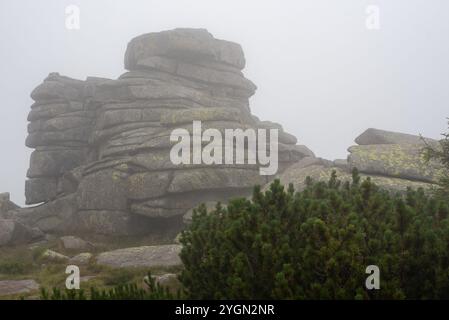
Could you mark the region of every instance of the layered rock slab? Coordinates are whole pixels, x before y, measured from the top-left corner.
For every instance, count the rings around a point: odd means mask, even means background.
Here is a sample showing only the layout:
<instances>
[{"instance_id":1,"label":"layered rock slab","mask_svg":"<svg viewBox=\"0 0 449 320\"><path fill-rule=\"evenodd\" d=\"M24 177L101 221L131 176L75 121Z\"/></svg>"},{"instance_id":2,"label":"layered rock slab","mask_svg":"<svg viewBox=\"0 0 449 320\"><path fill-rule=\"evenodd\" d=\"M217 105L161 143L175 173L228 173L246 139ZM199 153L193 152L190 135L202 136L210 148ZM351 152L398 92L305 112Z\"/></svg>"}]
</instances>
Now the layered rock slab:
<instances>
[{"instance_id":1,"label":"layered rock slab","mask_svg":"<svg viewBox=\"0 0 449 320\"><path fill-rule=\"evenodd\" d=\"M45 232L64 234L90 233L112 235L145 234L156 220L165 219L177 227L185 213L203 201L225 201L230 197L249 195L254 184L265 185L270 178L259 175L260 164L208 164L204 163L174 164L170 158L170 150L177 143L169 138L174 129L183 129L194 138L193 121L201 121L202 130L215 129L224 137L227 130L278 130L279 142L279 172L305 157L315 156L306 146L297 145L297 138L287 133L279 124L260 120L250 113L249 98L256 92L256 86L242 74L245 59L241 45L215 38L204 29L177 29L147 34L132 39L128 44L125 56L125 68L129 70L116 79L88 78L84 81L71 79L52 72L30 95L35 101L29 115L27 146L35 149L31 157L26 186L26 204L40 204L34 208L22 209L15 215L19 221L39 226ZM245 162L249 158L245 148ZM202 141L202 148L208 142Z\"/></svg>"},{"instance_id":2,"label":"layered rock slab","mask_svg":"<svg viewBox=\"0 0 449 320\"><path fill-rule=\"evenodd\" d=\"M348 149L349 153L347 159L338 159L333 162L313 157L307 157L292 165L276 177L285 185L292 183L297 191L303 190L306 186L306 178L309 177L316 181L328 181L334 171L342 182L352 182L352 171L355 167L359 172L362 179L370 178L372 182L383 188L392 192L404 193L408 188L429 190L433 188L443 170L442 165L432 161L428 161L424 155L424 149L428 143L435 145L437 141L429 138L376 129L368 129L354 140L359 144ZM264 190L268 190L268 184Z\"/></svg>"}]
</instances>

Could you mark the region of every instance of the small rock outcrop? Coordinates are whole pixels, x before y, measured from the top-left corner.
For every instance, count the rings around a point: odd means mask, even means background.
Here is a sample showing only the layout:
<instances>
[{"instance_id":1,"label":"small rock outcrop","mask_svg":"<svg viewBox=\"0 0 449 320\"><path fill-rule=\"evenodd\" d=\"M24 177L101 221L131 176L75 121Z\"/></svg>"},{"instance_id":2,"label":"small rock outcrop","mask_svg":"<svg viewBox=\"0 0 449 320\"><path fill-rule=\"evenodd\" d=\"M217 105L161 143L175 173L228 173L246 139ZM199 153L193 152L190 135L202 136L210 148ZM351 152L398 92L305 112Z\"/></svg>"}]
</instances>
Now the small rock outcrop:
<instances>
[{"instance_id":1,"label":"small rock outcrop","mask_svg":"<svg viewBox=\"0 0 449 320\"><path fill-rule=\"evenodd\" d=\"M70 258L62 254L52 250L48 249L44 251L42 255L42 258L49 261L55 261L57 262L68 261Z\"/></svg>"},{"instance_id":2,"label":"small rock outcrop","mask_svg":"<svg viewBox=\"0 0 449 320\"><path fill-rule=\"evenodd\" d=\"M369 129L354 140L360 144L349 148L348 164L350 168L356 167L360 172L368 174L403 179L428 183L432 183L436 182L442 173L443 167L437 163L427 161L424 155L423 150L426 144L435 144L438 142L431 139L399 133L384 131L373 129Z\"/></svg>"},{"instance_id":3,"label":"small rock outcrop","mask_svg":"<svg viewBox=\"0 0 449 320\"><path fill-rule=\"evenodd\" d=\"M69 259L69 263L71 264L80 265L85 265L89 263L93 257L93 254L92 254L88 252L83 252L85 253L81 253Z\"/></svg>"},{"instance_id":4,"label":"small rock outcrop","mask_svg":"<svg viewBox=\"0 0 449 320\"><path fill-rule=\"evenodd\" d=\"M293 183L296 190L303 190L305 186L305 180L308 175L315 180L327 181L331 176L332 170L336 172L339 179L343 181L352 181L352 168L357 168L362 178L370 177L373 182L393 192L405 192L407 187L428 189L436 183L442 171L442 166L438 163L426 161L423 153L426 143L436 145L437 141L432 139L406 134L374 129L368 129L354 140L359 144L348 148L349 154L347 159L339 159L332 162L316 158L305 158L291 166L277 177L285 184Z\"/></svg>"}]
</instances>

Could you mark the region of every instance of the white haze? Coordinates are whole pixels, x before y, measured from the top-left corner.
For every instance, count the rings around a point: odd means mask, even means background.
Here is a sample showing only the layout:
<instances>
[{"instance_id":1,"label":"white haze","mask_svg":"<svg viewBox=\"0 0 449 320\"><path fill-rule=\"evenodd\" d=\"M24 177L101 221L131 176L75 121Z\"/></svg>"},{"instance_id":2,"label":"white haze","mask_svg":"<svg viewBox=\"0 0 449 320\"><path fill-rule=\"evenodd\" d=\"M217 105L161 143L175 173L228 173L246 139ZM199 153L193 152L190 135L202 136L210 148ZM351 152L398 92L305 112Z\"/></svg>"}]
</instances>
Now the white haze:
<instances>
[{"instance_id":1,"label":"white haze","mask_svg":"<svg viewBox=\"0 0 449 320\"><path fill-rule=\"evenodd\" d=\"M180 27L207 28L215 37L241 43L248 63L243 73L259 87L251 102L251 111L262 119L280 122L287 131L297 136L300 144L305 144L319 156L330 159L345 158L354 138L368 127L373 127L423 135L436 138L446 129L445 117L449 116L448 108L449 96L449 2L432 0L423 1L405 0L338 0L279 1L243 0L160 1L62 0L1 0L0 7L1 48L0 53L0 137L1 147L0 170L0 191L10 191L14 201L24 204L24 183L31 150L25 147L27 116L31 104L30 93L52 71L83 80L86 76L117 77L123 72L123 57L127 42L137 35ZM81 28L78 32L65 29L65 7L71 4L78 5L81 10ZM380 31L370 31L365 28L366 5L377 5L380 9Z\"/></svg>"}]
</instances>

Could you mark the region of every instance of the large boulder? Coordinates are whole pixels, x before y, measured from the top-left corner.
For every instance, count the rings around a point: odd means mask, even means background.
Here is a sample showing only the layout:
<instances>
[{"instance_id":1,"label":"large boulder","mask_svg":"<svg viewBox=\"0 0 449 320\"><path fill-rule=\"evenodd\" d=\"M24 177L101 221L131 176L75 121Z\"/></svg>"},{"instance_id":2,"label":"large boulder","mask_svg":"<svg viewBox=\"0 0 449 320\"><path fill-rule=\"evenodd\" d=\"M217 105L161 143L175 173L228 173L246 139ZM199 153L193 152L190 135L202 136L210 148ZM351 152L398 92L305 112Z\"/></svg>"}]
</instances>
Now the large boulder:
<instances>
[{"instance_id":1,"label":"large boulder","mask_svg":"<svg viewBox=\"0 0 449 320\"><path fill-rule=\"evenodd\" d=\"M71 264L78 265L87 265L93 258L93 254L92 254L88 252L83 252L71 258L70 258L68 262Z\"/></svg>"},{"instance_id":2,"label":"large boulder","mask_svg":"<svg viewBox=\"0 0 449 320\"><path fill-rule=\"evenodd\" d=\"M81 250L92 249L93 245L87 241L84 240L75 236L64 236L59 239L64 249L69 250L77 250L77 251Z\"/></svg>"},{"instance_id":3,"label":"large boulder","mask_svg":"<svg viewBox=\"0 0 449 320\"><path fill-rule=\"evenodd\" d=\"M120 249L102 253L98 255L96 262L100 265L104 265L118 268L141 267L178 267L182 265L181 259L178 257L181 250L181 245L161 245L159 246L148 246Z\"/></svg>"},{"instance_id":4,"label":"large boulder","mask_svg":"<svg viewBox=\"0 0 449 320\"><path fill-rule=\"evenodd\" d=\"M366 145L389 144L424 144L424 142L433 143L437 141L432 139L409 134L389 131L382 130L373 128L369 128L357 137L354 141L359 145Z\"/></svg>"},{"instance_id":5,"label":"large boulder","mask_svg":"<svg viewBox=\"0 0 449 320\"><path fill-rule=\"evenodd\" d=\"M64 262L69 260L69 257L55 251L48 249L43 252L41 257L46 260L56 262Z\"/></svg>"},{"instance_id":6,"label":"large boulder","mask_svg":"<svg viewBox=\"0 0 449 320\"><path fill-rule=\"evenodd\" d=\"M33 178L26 181L25 186L26 205L37 204L47 202L56 198L57 192L57 188L58 182L56 178L50 177L42 177L38 178Z\"/></svg>"},{"instance_id":7,"label":"large boulder","mask_svg":"<svg viewBox=\"0 0 449 320\"><path fill-rule=\"evenodd\" d=\"M39 239L43 237L43 233L39 230L35 228L30 228L14 220L10 219L0 219L0 246L25 244Z\"/></svg>"},{"instance_id":8,"label":"large boulder","mask_svg":"<svg viewBox=\"0 0 449 320\"><path fill-rule=\"evenodd\" d=\"M332 161L312 157L305 157L289 167L276 177L286 186L292 183L296 190L301 191L306 188L306 178L310 177L315 181L327 181L331 178L332 172L336 173L339 180L343 182L352 182L352 169L357 168L362 179L369 178L379 186L392 192L404 193L408 187L416 189L421 188L428 190L435 186L434 184L442 173L442 165L431 161L427 161L423 151L426 143L435 145L436 141L428 138L424 140L420 137L411 135L375 129L368 129L355 139L359 145L348 148L349 154L348 159L339 159ZM268 183L263 190L270 188Z\"/></svg>"},{"instance_id":9,"label":"large boulder","mask_svg":"<svg viewBox=\"0 0 449 320\"><path fill-rule=\"evenodd\" d=\"M164 56L180 60L196 62L202 63L204 61L218 62L235 68L239 70L244 68L245 62L243 51L240 45L231 42L215 39L206 29L176 29L174 30L145 34L135 38L129 43L125 56L125 68L132 70L141 67L145 67L145 60L152 57L157 57ZM171 63L160 59L153 62L149 62L160 69L161 64L166 69Z\"/></svg>"},{"instance_id":10,"label":"large boulder","mask_svg":"<svg viewBox=\"0 0 449 320\"><path fill-rule=\"evenodd\" d=\"M25 225L38 228L44 232L51 233L61 233L74 232L79 230L79 221L77 215L77 207L75 195L68 195L47 203L34 207L25 208L19 209L14 212L14 219Z\"/></svg>"},{"instance_id":11,"label":"large boulder","mask_svg":"<svg viewBox=\"0 0 449 320\"><path fill-rule=\"evenodd\" d=\"M383 145L368 145L354 146L349 148L350 154L348 158L348 163L351 168L355 167L361 172L369 174L387 176L406 179L429 182L431 183L437 181L442 172L442 166L436 163L427 161L423 153L423 146L414 144L385 144Z\"/></svg>"},{"instance_id":12,"label":"large boulder","mask_svg":"<svg viewBox=\"0 0 449 320\"><path fill-rule=\"evenodd\" d=\"M39 285L36 281L31 279L26 279L28 280L1 280L0 283L0 296L8 296L13 295L30 293L31 292L36 291L39 289Z\"/></svg>"}]
</instances>

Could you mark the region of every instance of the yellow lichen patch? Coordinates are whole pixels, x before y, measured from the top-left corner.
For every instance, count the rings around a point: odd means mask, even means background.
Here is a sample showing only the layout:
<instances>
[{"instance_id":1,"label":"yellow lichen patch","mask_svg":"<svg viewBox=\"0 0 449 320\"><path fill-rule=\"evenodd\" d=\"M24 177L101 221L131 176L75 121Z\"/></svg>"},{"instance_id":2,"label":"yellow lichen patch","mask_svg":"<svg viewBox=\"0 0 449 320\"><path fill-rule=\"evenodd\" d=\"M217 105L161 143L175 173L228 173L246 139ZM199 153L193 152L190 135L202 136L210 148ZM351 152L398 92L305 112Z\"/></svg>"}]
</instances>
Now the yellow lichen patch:
<instances>
[{"instance_id":1,"label":"yellow lichen patch","mask_svg":"<svg viewBox=\"0 0 449 320\"><path fill-rule=\"evenodd\" d=\"M423 150L422 145L410 144L391 144L387 145L369 145L355 146L350 148L349 162L352 167L357 167L361 172L374 174L378 174L415 180L430 182L436 181L442 169L438 164L427 162L423 154Z\"/></svg>"},{"instance_id":2,"label":"yellow lichen patch","mask_svg":"<svg viewBox=\"0 0 449 320\"><path fill-rule=\"evenodd\" d=\"M305 181L308 176L315 181L322 181L327 182L330 178L333 171L335 171L339 180L343 182L352 181L352 174L335 167L326 167L319 165L313 165L308 167L297 169L288 169L278 177L283 185L287 185L292 183L296 190L300 191L305 188ZM414 181L392 177L378 176L374 175L360 174L362 180L363 180L369 177L375 184L389 191L398 192L405 192L409 186L414 189L422 188L428 190L434 185L430 183Z\"/></svg>"}]
</instances>

